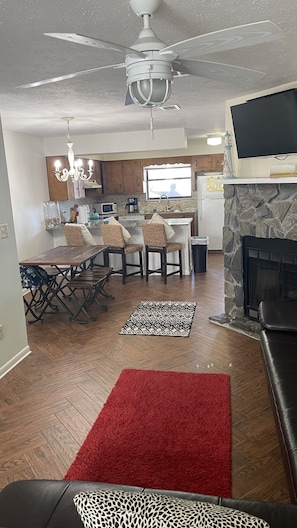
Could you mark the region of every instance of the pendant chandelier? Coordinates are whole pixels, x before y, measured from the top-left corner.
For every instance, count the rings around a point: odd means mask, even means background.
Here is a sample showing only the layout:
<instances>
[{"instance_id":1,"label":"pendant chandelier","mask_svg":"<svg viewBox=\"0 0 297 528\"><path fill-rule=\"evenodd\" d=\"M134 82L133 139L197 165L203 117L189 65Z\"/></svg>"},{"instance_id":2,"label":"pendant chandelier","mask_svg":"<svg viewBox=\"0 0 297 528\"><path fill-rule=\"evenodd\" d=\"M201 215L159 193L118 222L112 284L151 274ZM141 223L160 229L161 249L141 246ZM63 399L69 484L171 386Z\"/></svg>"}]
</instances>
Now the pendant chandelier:
<instances>
[{"instance_id":1,"label":"pendant chandelier","mask_svg":"<svg viewBox=\"0 0 297 528\"><path fill-rule=\"evenodd\" d=\"M69 177L74 181L82 180L84 181L89 180L92 176L94 171L93 168L93 161L91 160L88 161L88 166L87 175L84 171L82 160L80 159L75 160L74 156L73 147L73 143L70 136L69 123L74 117L64 117L63 120L67 122L67 135L68 157L69 169L61 167L61 163L59 159L55 161L55 175L57 179L61 182L66 182Z\"/></svg>"}]
</instances>

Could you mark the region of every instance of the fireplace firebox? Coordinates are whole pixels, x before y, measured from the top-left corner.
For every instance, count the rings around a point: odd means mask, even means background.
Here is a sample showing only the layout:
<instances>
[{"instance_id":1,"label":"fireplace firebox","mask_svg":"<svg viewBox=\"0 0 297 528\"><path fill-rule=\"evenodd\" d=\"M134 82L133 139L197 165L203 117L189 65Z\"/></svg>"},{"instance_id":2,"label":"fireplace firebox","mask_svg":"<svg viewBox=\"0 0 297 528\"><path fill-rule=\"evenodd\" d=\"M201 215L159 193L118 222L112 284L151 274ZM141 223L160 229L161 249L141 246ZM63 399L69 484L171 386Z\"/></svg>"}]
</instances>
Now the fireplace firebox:
<instances>
[{"instance_id":1,"label":"fireplace firebox","mask_svg":"<svg viewBox=\"0 0 297 528\"><path fill-rule=\"evenodd\" d=\"M258 307L261 300L297 300L297 241L285 239L271 238L261 238L250 236L244 236L242 240L243 260L244 313L250 319L258 320Z\"/></svg>"}]
</instances>

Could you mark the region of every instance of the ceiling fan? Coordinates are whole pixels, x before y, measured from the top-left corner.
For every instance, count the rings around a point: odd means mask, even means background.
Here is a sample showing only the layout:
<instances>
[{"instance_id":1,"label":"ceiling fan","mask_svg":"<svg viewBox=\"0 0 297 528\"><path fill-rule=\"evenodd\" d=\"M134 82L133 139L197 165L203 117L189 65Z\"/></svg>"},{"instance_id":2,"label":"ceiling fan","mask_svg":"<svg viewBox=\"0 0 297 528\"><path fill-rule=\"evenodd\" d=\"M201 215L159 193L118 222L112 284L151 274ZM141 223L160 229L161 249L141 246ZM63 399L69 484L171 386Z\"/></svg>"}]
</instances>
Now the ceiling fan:
<instances>
[{"instance_id":1,"label":"ceiling fan","mask_svg":"<svg viewBox=\"0 0 297 528\"><path fill-rule=\"evenodd\" d=\"M136 15L143 18L143 28L134 44L130 47L73 33L44 33L48 36L84 45L115 51L125 56L125 62L86 70L20 86L20 88L29 88L73 78L93 72L109 68L126 68L126 82L128 89L126 100L126 104L135 103L146 107L161 106L167 101L170 95L174 77L185 75L194 75L227 82L243 83L256 81L265 74L257 71L236 66L193 59L193 58L216 52L229 50L276 40L283 36L280 28L270 21L263 21L230 28L194 37L168 46L157 37L150 25L150 19L160 6L163 0L130 0L130 6Z\"/></svg>"}]
</instances>

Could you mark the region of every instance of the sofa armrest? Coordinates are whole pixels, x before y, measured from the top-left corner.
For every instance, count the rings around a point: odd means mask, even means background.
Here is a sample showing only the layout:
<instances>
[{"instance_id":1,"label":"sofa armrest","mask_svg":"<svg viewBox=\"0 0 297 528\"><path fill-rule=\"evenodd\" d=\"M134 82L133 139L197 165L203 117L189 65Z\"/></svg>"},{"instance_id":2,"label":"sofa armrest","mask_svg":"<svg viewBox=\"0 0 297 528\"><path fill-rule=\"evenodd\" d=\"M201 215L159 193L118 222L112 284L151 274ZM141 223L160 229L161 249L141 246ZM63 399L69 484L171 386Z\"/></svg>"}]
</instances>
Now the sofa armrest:
<instances>
[{"instance_id":1,"label":"sofa armrest","mask_svg":"<svg viewBox=\"0 0 297 528\"><path fill-rule=\"evenodd\" d=\"M83 524L77 512L73 502L73 497L79 492L84 490L109 488L122 489L124 487L111 484L104 484L88 482L57 480L25 480L11 483L4 488L0 494L0 527L15 528L64 528L68 526L72 528L83 528ZM142 488L134 488L130 487L126 489L133 489L140 492Z\"/></svg>"},{"instance_id":2,"label":"sofa armrest","mask_svg":"<svg viewBox=\"0 0 297 528\"><path fill-rule=\"evenodd\" d=\"M297 349L297 332L283 332L271 330L262 330L260 334L261 351L264 364L266 377L278 434L291 498L291 502L297 504L297 399L296 395Z\"/></svg>"},{"instance_id":3,"label":"sofa armrest","mask_svg":"<svg viewBox=\"0 0 297 528\"><path fill-rule=\"evenodd\" d=\"M160 490L152 490L135 487L110 484L74 481L29 480L14 482L10 484L0 492L0 526L10 528L84 528L74 505L73 498L79 491L99 489L119 489L142 492L155 492L196 501L206 501L241 510L264 519L269 523L271 528L297 528L297 505L292 505L230 499L222 499L218 497L184 492Z\"/></svg>"}]
</instances>

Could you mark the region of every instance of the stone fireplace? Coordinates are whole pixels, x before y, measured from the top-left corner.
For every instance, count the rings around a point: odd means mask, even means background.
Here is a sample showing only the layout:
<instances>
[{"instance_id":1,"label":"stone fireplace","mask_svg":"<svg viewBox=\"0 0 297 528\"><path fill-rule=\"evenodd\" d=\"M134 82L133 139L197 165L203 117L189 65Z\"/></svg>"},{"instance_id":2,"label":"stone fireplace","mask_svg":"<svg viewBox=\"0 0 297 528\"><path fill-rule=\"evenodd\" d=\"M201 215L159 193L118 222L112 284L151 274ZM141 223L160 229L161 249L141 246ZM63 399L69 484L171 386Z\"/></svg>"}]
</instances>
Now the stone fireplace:
<instances>
[{"instance_id":1,"label":"stone fireplace","mask_svg":"<svg viewBox=\"0 0 297 528\"><path fill-rule=\"evenodd\" d=\"M221 321L216 321L224 323L230 322L240 327L246 318L245 307L243 269L243 237L255 237L261 239L277 239L297 241L297 185L293 183L277 183L272 179L265 179L265 183L254 180L228 180L224 186L225 208L225 217L223 239L224 263L224 271L225 313L221 315ZM253 319L257 318L253 312Z\"/></svg>"},{"instance_id":2,"label":"stone fireplace","mask_svg":"<svg viewBox=\"0 0 297 528\"><path fill-rule=\"evenodd\" d=\"M225 218L223 246L224 254L225 298L225 313L231 318L242 318L244 314L243 270L242 237L249 236L264 238L275 238L293 240L297 241L297 184L276 184L272 183L262 184L229 184L224 186L225 208Z\"/></svg>"}]
</instances>

